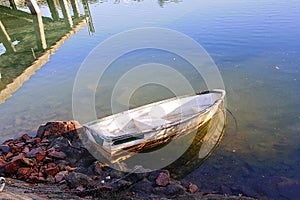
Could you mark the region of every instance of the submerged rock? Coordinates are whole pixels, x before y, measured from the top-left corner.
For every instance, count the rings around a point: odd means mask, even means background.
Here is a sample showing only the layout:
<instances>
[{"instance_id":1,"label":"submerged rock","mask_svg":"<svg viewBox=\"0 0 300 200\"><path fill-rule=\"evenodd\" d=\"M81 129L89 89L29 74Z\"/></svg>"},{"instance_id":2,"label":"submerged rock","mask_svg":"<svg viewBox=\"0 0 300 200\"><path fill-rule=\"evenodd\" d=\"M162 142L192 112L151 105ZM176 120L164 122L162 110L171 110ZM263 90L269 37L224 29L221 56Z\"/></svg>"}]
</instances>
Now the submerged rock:
<instances>
[{"instance_id":1,"label":"submerged rock","mask_svg":"<svg viewBox=\"0 0 300 200\"><path fill-rule=\"evenodd\" d=\"M26 157L31 158L36 157L39 153L44 152L46 152L40 147L36 148L31 149L27 154L26 152Z\"/></svg>"},{"instance_id":2,"label":"submerged rock","mask_svg":"<svg viewBox=\"0 0 300 200\"><path fill-rule=\"evenodd\" d=\"M57 173L54 178L55 178L55 182L59 183L64 180L65 180L68 174L68 171L61 171Z\"/></svg>"},{"instance_id":3,"label":"submerged rock","mask_svg":"<svg viewBox=\"0 0 300 200\"><path fill-rule=\"evenodd\" d=\"M120 180L112 184L112 186L113 190L117 191L119 190L123 190L128 188L133 185L133 183L129 181L124 180Z\"/></svg>"},{"instance_id":4,"label":"submerged rock","mask_svg":"<svg viewBox=\"0 0 300 200\"><path fill-rule=\"evenodd\" d=\"M12 150L11 149L8 145L2 144L4 145L0 145L0 151L2 151L4 153L8 153Z\"/></svg>"},{"instance_id":5,"label":"submerged rock","mask_svg":"<svg viewBox=\"0 0 300 200\"><path fill-rule=\"evenodd\" d=\"M192 194L193 193L197 192L199 188L198 187L198 186L192 183L190 183L189 186L189 190Z\"/></svg>"},{"instance_id":6,"label":"submerged rock","mask_svg":"<svg viewBox=\"0 0 300 200\"><path fill-rule=\"evenodd\" d=\"M27 179L28 179L31 173L32 169L28 167L21 167L23 168L19 168L17 172L17 176L20 180Z\"/></svg>"},{"instance_id":7,"label":"submerged rock","mask_svg":"<svg viewBox=\"0 0 300 200\"><path fill-rule=\"evenodd\" d=\"M170 182L170 175L168 171L166 172L160 172L157 178L156 179L156 184L159 186L165 186L169 184Z\"/></svg>"},{"instance_id":8,"label":"submerged rock","mask_svg":"<svg viewBox=\"0 0 300 200\"><path fill-rule=\"evenodd\" d=\"M51 152L48 154L48 155L53 158L59 159L63 159L66 158L66 154L65 153L60 151L55 151L55 150Z\"/></svg>"},{"instance_id":9,"label":"submerged rock","mask_svg":"<svg viewBox=\"0 0 300 200\"><path fill-rule=\"evenodd\" d=\"M171 184L167 186L166 189L165 194L168 196L181 195L185 193L185 188L179 184Z\"/></svg>"},{"instance_id":10,"label":"submerged rock","mask_svg":"<svg viewBox=\"0 0 300 200\"><path fill-rule=\"evenodd\" d=\"M45 172L47 175L48 176L53 176L57 174L60 170L58 166L54 166L56 167L47 168L45 171Z\"/></svg>"},{"instance_id":11,"label":"submerged rock","mask_svg":"<svg viewBox=\"0 0 300 200\"><path fill-rule=\"evenodd\" d=\"M141 195L144 195L152 193L153 187L154 189L152 182L150 182L150 181L146 179L141 181L136 184L134 184L130 191L132 191Z\"/></svg>"},{"instance_id":12,"label":"submerged rock","mask_svg":"<svg viewBox=\"0 0 300 200\"><path fill-rule=\"evenodd\" d=\"M86 187L91 186L91 184L93 181L93 179L86 175L81 173L80 173L73 172L69 174L66 179L68 186L72 188L76 188L80 186L82 186Z\"/></svg>"},{"instance_id":13,"label":"submerged rock","mask_svg":"<svg viewBox=\"0 0 300 200\"><path fill-rule=\"evenodd\" d=\"M0 158L0 168L1 168L7 164L8 163L4 160Z\"/></svg>"},{"instance_id":14,"label":"submerged rock","mask_svg":"<svg viewBox=\"0 0 300 200\"><path fill-rule=\"evenodd\" d=\"M25 143L26 142L28 141L33 138L27 134L23 134L21 137Z\"/></svg>"}]
</instances>

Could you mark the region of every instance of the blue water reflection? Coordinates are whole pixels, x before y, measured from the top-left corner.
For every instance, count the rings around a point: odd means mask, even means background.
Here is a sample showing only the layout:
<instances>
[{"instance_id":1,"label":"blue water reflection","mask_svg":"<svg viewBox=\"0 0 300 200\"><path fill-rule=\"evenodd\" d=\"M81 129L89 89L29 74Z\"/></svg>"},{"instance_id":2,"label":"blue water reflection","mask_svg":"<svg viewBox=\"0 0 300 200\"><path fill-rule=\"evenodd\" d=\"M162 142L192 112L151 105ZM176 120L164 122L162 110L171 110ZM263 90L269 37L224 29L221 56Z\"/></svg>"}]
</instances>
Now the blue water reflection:
<instances>
[{"instance_id":1,"label":"blue water reflection","mask_svg":"<svg viewBox=\"0 0 300 200\"><path fill-rule=\"evenodd\" d=\"M199 184L203 191L215 191L226 193L237 194L241 193L259 198L284 199L297 199L300 195L300 147L300 113L300 65L300 23L299 0L282 1L268 0L256 1L252 0L244 1L231 0L221 1L207 1L189 0L176 3L172 2L160 6L157 1L132 1L116 4L112 1L91 3L90 8L96 32L90 35L86 26L66 41L61 47L40 70L4 103L0 105L0 128L2 140L28 132L34 132L39 124L52 120L63 120L72 119L72 111L71 102L73 82L77 71L84 59L95 46L112 35L129 29L152 26L174 29L188 35L202 45L212 57L218 66L223 77L227 92L227 104L237 121L239 129L235 129L234 120L229 116L226 134L220 147L203 165L189 175L186 180ZM99 117L110 114L108 97L103 93L98 96L102 101L97 106ZM122 67L122 59L115 63L115 68Z\"/></svg>"}]
</instances>

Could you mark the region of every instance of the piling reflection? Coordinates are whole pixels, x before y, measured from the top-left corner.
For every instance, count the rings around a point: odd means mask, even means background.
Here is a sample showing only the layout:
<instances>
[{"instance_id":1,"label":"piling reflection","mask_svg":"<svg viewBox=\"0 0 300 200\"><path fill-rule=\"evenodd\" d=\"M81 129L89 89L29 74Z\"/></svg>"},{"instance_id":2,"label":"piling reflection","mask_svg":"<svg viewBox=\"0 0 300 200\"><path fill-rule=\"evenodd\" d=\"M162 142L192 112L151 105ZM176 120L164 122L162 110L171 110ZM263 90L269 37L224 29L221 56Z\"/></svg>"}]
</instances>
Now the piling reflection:
<instances>
[{"instance_id":1,"label":"piling reflection","mask_svg":"<svg viewBox=\"0 0 300 200\"><path fill-rule=\"evenodd\" d=\"M89 33L94 33L95 31L95 30L92 19L89 7L88 1L86 0L82 0L83 8L84 6L84 11L86 14L89 30Z\"/></svg>"},{"instance_id":2,"label":"piling reflection","mask_svg":"<svg viewBox=\"0 0 300 200\"><path fill-rule=\"evenodd\" d=\"M47 0L47 2L51 15L51 16L53 20L54 21L58 21L59 19L59 14L57 9L57 5L56 5L55 1L51 0Z\"/></svg>"},{"instance_id":3,"label":"piling reflection","mask_svg":"<svg viewBox=\"0 0 300 200\"><path fill-rule=\"evenodd\" d=\"M16 51L16 50L12 42L10 37L7 32L6 29L3 24L1 20L0 21L0 35L1 41L2 41L5 48L8 53L11 53Z\"/></svg>"},{"instance_id":4,"label":"piling reflection","mask_svg":"<svg viewBox=\"0 0 300 200\"><path fill-rule=\"evenodd\" d=\"M6 2L10 7L0 6L0 103L2 103L25 82L38 69L48 61L50 56L64 41L81 28L83 28L88 21L90 33L95 31L93 27L88 5L87 3L83 3L85 13L80 13L78 0L72 0L69 2L65 0L53 1L55 0L48 0L43 3L48 5L52 18L42 16L38 5L35 0L26 0L26 5L31 13L19 10L17 9L21 7L24 11L24 7L15 4L15 1ZM60 8L63 15L63 17L58 16ZM74 16L70 16L72 12Z\"/></svg>"},{"instance_id":5,"label":"piling reflection","mask_svg":"<svg viewBox=\"0 0 300 200\"><path fill-rule=\"evenodd\" d=\"M164 7L165 4L173 2L174 3L178 3L183 1L181 0L158 0L158 5L159 3L160 7Z\"/></svg>"}]
</instances>

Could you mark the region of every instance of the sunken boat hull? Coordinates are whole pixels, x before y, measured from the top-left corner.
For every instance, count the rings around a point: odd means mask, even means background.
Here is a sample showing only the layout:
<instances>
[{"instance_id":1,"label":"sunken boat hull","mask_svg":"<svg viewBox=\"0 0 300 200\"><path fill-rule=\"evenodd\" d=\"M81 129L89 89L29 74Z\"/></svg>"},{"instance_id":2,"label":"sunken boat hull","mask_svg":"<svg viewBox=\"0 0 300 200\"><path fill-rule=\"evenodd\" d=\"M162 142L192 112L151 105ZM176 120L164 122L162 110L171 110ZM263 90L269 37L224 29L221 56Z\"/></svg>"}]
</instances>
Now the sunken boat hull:
<instances>
[{"instance_id":1,"label":"sunken boat hull","mask_svg":"<svg viewBox=\"0 0 300 200\"><path fill-rule=\"evenodd\" d=\"M172 141L177 139L197 130L211 119L216 113L224 108L224 101L225 91L221 90L208 91L208 92L164 100L143 106L120 113L103 118L83 125L84 129L85 140L93 150L112 163L124 160L140 152L150 151L165 145Z\"/></svg>"}]
</instances>

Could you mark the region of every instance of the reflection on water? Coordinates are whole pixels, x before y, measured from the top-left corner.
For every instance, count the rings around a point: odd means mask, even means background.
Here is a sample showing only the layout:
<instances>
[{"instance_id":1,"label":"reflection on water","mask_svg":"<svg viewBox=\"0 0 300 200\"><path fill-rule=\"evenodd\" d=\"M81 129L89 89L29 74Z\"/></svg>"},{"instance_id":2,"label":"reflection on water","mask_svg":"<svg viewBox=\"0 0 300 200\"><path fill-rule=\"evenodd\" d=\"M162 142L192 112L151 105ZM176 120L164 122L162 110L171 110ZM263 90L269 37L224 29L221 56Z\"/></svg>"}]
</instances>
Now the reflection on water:
<instances>
[{"instance_id":1,"label":"reflection on water","mask_svg":"<svg viewBox=\"0 0 300 200\"><path fill-rule=\"evenodd\" d=\"M224 109L220 109L206 125L199 128L196 134L191 138L193 139L189 148L185 151L183 155L173 163L166 168L171 171L172 176L177 179L181 179L199 167L216 149L220 143L225 133L226 117L226 111ZM177 145L177 147L181 145Z\"/></svg>"},{"instance_id":2,"label":"reflection on water","mask_svg":"<svg viewBox=\"0 0 300 200\"><path fill-rule=\"evenodd\" d=\"M165 4L170 3L172 2L177 3L181 2L183 0L158 0L158 4L162 7L164 7Z\"/></svg>"},{"instance_id":3,"label":"reflection on water","mask_svg":"<svg viewBox=\"0 0 300 200\"><path fill-rule=\"evenodd\" d=\"M39 7L36 5L34 0L27 0L27 4L31 14L23 11L18 10L13 0L10 2L12 9L0 5L0 43L1 41L0 50L0 64L0 103L2 103L26 81L30 78L31 75L48 61L51 54L69 37L73 33L84 26L86 18L88 21L90 26L93 27L88 6L86 1L84 1L84 8L86 15L80 15L79 7L77 0L71 0L72 9L74 14L72 19L70 14L68 5L66 1L55 2L53 1L47 1L51 14L52 18L46 17L42 17ZM59 19L57 5L60 5L63 15L63 17ZM94 27L89 30L94 33ZM20 1L19 5L24 6Z\"/></svg>"},{"instance_id":4,"label":"reflection on water","mask_svg":"<svg viewBox=\"0 0 300 200\"><path fill-rule=\"evenodd\" d=\"M173 29L186 34L201 44L213 58L220 70L226 86L228 108L235 116L238 126L237 131L230 115L226 127L226 133L218 149L198 168L185 179L198 184L202 191L212 191L231 194L243 194L263 199L298 199L300 195L300 148L300 120L299 112L300 108L300 70L299 39L300 31L299 22L300 14L299 10L300 4L299 0L280 1L270 0L254 1L250 0L242 1L235 0L213 1L188 0L177 3L165 3L162 8L158 1L121 1L118 5L111 1L91 1L88 5L92 16L95 33L89 35L87 27L79 31L65 42L56 53L51 56L51 60L4 103L0 105L0 141L15 136L19 136L26 132L34 132L39 124L52 120L63 120L72 119L72 88L76 72L85 58L96 45L113 35L128 29L153 26ZM142 62L145 57L140 54L134 54L132 60L121 59L115 63L105 85L98 85L109 91L112 87L110 80L115 80L115 75L128 66ZM174 56L167 55L161 60L157 60L159 52L147 55L149 60L187 69L186 75L191 75L186 63L177 58L173 60ZM109 92L98 93L97 112L99 118L109 114ZM12 42L21 41L15 45L16 51L6 60L17 60L21 63L27 60L17 59L18 46L22 45L22 37L14 38L11 33L15 27L12 23L6 23L1 19ZM137 95L132 104L139 105L145 104L151 98L155 100L161 98L161 91L149 89L147 95ZM52 19L50 10L43 3L40 8L44 16ZM16 64L14 69L7 70L6 77L14 75L20 66ZM31 44L26 51L32 59ZM28 41L36 40L33 35L27 35ZM84 8L79 1L79 10L84 14ZM63 17L62 10L58 9L59 18ZM25 19L19 26L29 24ZM45 21L45 27L47 40L47 27ZM60 28L52 30L60 32ZM2 53L0 60L6 55ZM6 79L2 74L2 82Z\"/></svg>"}]
</instances>

